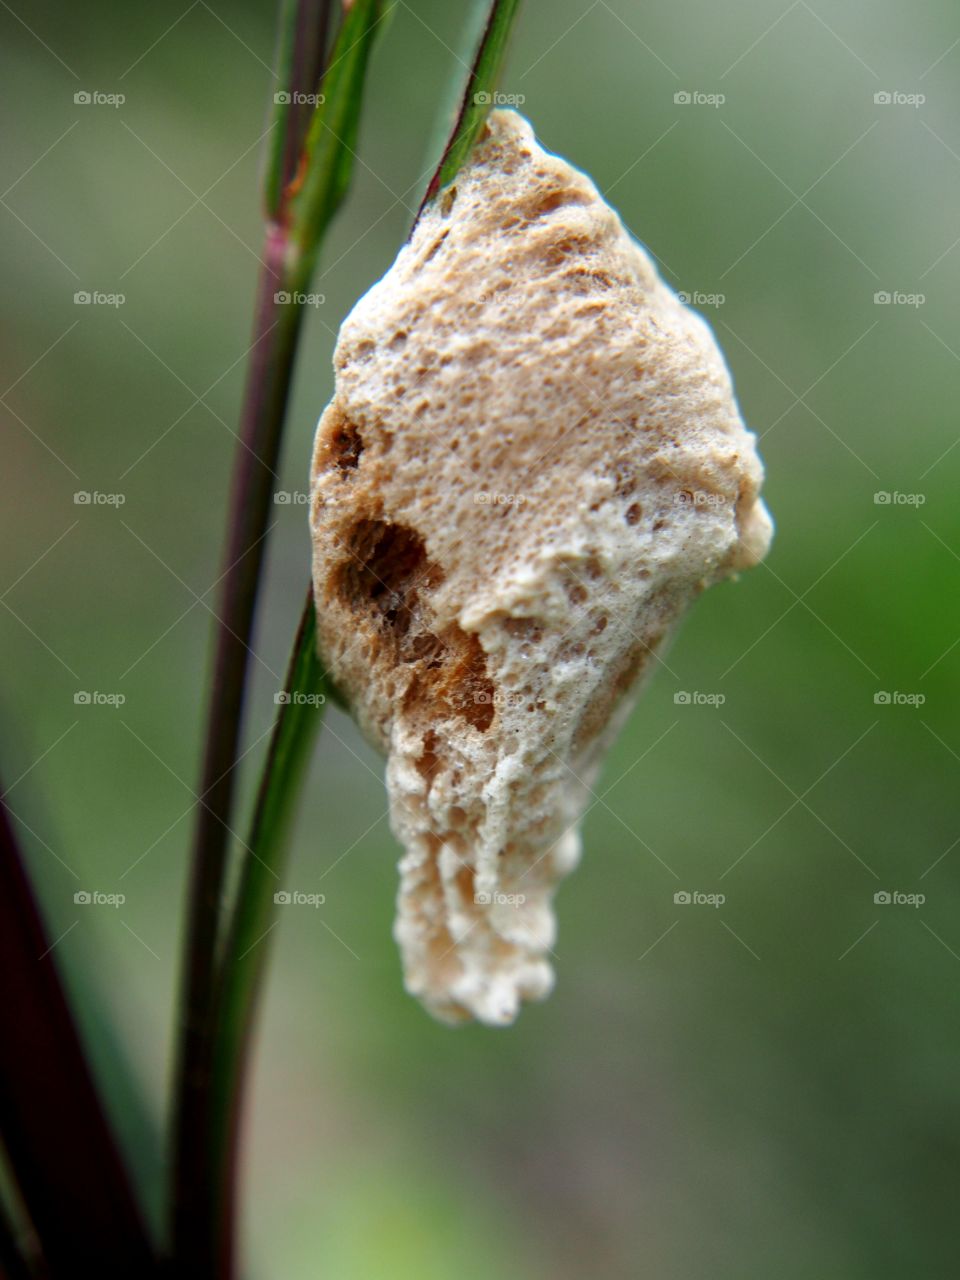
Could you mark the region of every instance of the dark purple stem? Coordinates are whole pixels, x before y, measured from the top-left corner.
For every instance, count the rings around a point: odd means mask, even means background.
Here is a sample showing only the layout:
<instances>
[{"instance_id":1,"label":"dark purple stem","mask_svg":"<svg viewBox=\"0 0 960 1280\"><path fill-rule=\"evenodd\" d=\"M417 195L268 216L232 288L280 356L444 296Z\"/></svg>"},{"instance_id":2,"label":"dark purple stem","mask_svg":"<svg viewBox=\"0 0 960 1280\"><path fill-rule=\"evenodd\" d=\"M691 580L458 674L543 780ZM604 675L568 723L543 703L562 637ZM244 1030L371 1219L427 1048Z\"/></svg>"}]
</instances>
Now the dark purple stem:
<instances>
[{"instance_id":1,"label":"dark purple stem","mask_svg":"<svg viewBox=\"0 0 960 1280\"><path fill-rule=\"evenodd\" d=\"M191 875L187 966L182 1004L180 1083L175 1130L174 1252L178 1258L194 1257L199 1244L211 1238L206 1218L210 1177L208 1151L194 1137L206 1131L202 1123L210 1081L210 1019L229 833L256 602L264 557L276 468L302 308L273 301L276 292L293 292L298 285L288 267L288 245L284 229L274 224L268 230L255 314L254 341L249 362L232 488L222 595L219 602L215 665Z\"/></svg>"},{"instance_id":2,"label":"dark purple stem","mask_svg":"<svg viewBox=\"0 0 960 1280\"><path fill-rule=\"evenodd\" d=\"M7 1032L0 1040L0 1130L23 1201L41 1243L50 1277L90 1274L106 1277L149 1277L155 1273L155 1262L135 1198L88 1065L58 974L52 948L5 808L0 800L0 971L4 976L4 1017Z\"/></svg>"}]
</instances>

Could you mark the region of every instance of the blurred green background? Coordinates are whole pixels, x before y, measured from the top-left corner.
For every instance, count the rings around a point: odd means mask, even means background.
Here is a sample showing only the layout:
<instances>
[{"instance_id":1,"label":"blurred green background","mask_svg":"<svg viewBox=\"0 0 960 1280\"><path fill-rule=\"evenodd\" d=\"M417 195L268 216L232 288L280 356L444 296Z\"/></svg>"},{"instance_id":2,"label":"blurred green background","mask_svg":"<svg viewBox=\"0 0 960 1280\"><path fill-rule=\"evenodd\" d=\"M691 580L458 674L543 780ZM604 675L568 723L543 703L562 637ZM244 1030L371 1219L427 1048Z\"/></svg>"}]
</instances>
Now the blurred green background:
<instances>
[{"instance_id":1,"label":"blurred green background","mask_svg":"<svg viewBox=\"0 0 960 1280\"><path fill-rule=\"evenodd\" d=\"M496 1280L945 1277L956 1272L960 938L959 728L954 712L960 674L960 509L957 505L960 257L960 23L950 3L741 3L527 0L503 77L546 145L589 171L677 289L699 295L732 366L745 418L760 435L777 535L768 563L698 603L612 753L585 824L585 860L559 894L558 988L508 1031L439 1027L404 993L391 931L397 850L387 828L381 763L342 714L330 710L304 803L287 887L327 895L323 909L289 908L277 933L250 1114L244 1235L252 1276ZM44 898L59 964L70 969L119 1121L155 1203L160 1173L156 1142L168 1079L187 849L226 498L260 240L257 182L272 86L273 3L59 4L0 9L0 93L4 106L0 378L4 468L0 578L4 777ZM399 0L375 54L354 189L323 254L291 411L280 488L303 495L314 424L332 389L331 352L339 319L388 266L405 235L431 161L436 113L456 72L466 8L436 0ZM249 801L309 568L305 508L298 497L275 508L242 778ZM122 908L74 904L76 891L125 894ZM74 304L77 290L125 295L122 306ZM722 907L674 903L678 891L726 895ZM74 704L77 691L124 695L123 706ZM125 95L122 105L74 103L76 92ZM124 1056L136 1074L142 1101L117 1083ZM722 706L675 702L682 691L724 695ZM122 495L124 503L74 503L75 492ZM875 893L925 895L922 905L875 901Z\"/></svg>"}]
</instances>

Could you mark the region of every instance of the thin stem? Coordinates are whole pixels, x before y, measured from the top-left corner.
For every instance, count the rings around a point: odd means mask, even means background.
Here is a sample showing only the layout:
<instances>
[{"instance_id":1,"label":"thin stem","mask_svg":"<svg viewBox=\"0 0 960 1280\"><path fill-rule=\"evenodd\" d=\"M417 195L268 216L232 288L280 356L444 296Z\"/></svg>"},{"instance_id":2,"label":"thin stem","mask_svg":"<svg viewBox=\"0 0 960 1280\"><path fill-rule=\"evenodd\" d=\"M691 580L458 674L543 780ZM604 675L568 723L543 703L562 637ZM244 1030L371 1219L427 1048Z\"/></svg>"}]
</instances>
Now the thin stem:
<instances>
[{"instance_id":1,"label":"thin stem","mask_svg":"<svg viewBox=\"0 0 960 1280\"><path fill-rule=\"evenodd\" d=\"M278 57L278 81L285 89L274 98L274 129L265 178L265 200L268 217L278 216L284 204L288 188L296 175L313 112L310 98L315 92L322 76L335 0L282 0Z\"/></svg>"},{"instance_id":2,"label":"thin stem","mask_svg":"<svg viewBox=\"0 0 960 1280\"><path fill-rule=\"evenodd\" d=\"M156 1264L128 1174L119 1154L62 987L53 950L57 942L47 934L5 807L0 800L0 970L4 975L4 1019L9 1033L0 1039L0 1128L20 1194L38 1236L51 1276L98 1275L151 1276Z\"/></svg>"},{"instance_id":3,"label":"thin stem","mask_svg":"<svg viewBox=\"0 0 960 1280\"><path fill-rule=\"evenodd\" d=\"M233 1224L236 1212L238 1138L241 1100L251 1051L251 1032L265 969L277 893L280 888L297 801L320 725L325 701L323 675L316 649L315 617L312 599L308 594L285 682L286 700L277 716L258 795L226 951L230 961L224 967L216 1006L210 1143L214 1166L213 1184L220 1197L214 1211L220 1224L221 1274L230 1274L234 1244ZM286 780L283 788L272 785L275 776Z\"/></svg>"},{"instance_id":4,"label":"thin stem","mask_svg":"<svg viewBox=\"0 0 960 1280\"><path fill-rule=\"evenodd\" d=\"M222 896L253 621L265 548L274 479L302 312L300 306L274 303L275 292L292 292L286 232L275 224L268 231L258 291L253 345L248 370L230 504L230 521L223 592L219 603L216 654L201 791L193 853L187 943L188 958L183 995L175 1142L174 1251L178 1257L191 1253L193 1243L207 1235L205 1190L210 1176L205 1153L197 1140L210 1082L209 1033Z\"/></svg>"},{"instance_id":5,"label":"thin stem","mask_svg":"<svg viewBox=\"0 0 960 1280\"><path fill-rule=\"evenodd\" d=\"M512 26L519 8L520 0L492 0L463 95L458 116L444 152L427 188L414 225L425 208L441 189L453 180L470 151L489 113Z\"/></svg>"},{"instance_id":6,"label":"thin stem","mask_svg":"<svg viewBox=\"0 0 960 1280\"><path fill-rule=\"evenodd\" d=\"M293 94L320 88L308 79L316 73L326 41L324 30L316 33L305 55L297 52L296 43L311 23L326 23L328 7L313 0L299 0L284 7L282 62L288 73L287 89L281 93L266 187L268 222L230 503L229 526L201 790L193 853L175 1097L172 1208L173 1254L181 1274L192 1277L229 1276L230 1252L223 1249L217 1215L221 1203L211 1107L213 1014L228 845L255 608L264 555L271 496L303 312L298 297L308 285L324 233L348 187L363 84L374 29L380 21L380 0L352 0L345 12L323 85L326 96L305 122ZM291 179L290 146L301 148Z\"/></svg>"}]
</instances>

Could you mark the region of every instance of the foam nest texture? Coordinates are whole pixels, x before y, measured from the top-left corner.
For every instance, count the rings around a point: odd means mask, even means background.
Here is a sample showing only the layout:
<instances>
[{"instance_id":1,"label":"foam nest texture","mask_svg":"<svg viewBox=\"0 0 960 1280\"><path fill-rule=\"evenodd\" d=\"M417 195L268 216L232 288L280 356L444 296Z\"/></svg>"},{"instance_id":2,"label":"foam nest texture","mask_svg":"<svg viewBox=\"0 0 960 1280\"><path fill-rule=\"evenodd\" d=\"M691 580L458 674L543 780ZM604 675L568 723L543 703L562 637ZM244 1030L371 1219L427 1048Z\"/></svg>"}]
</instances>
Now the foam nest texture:
<instances>
[{"instance_id":1,"label":"foam nest texture","mask_svg":"<svg viewBox=\"0 0 960 1280\"><path fill-rule=\"evenodd\" d=\"M335 355L336 389L316 431L310 511L320 654L366 734L386 755L391 826L403 846L396 925L407 989L443 1020L509 1024L524 1000L544 997L552 987L553 894L580 856L579 828L604 752L676 621L702 588L758 561L766 553L773 526L758 493L762 476L753 435L742 425L725 362L705 321L681 303L586 175L540 148L528 123L514 111L495 111L457 180L428 207L388 273L361 298L342 325Z\"/></svg>"}]
</instances>

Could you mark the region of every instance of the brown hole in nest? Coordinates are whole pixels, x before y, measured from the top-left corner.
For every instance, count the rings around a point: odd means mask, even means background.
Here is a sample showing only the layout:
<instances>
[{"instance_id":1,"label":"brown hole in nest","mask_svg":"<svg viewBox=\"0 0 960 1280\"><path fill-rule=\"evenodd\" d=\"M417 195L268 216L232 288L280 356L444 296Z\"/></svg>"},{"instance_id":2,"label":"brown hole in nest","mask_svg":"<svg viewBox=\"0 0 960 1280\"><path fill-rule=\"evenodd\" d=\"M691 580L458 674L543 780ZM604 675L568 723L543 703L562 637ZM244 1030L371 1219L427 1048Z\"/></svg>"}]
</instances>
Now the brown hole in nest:
<instances>
[{"instance_id":1,"label":"brown hole in nest","mask_svg":"<svg viewBox=\"0 0 960 1280\"><path fill-rule=\"evenodd\" d=\"M354 527L349 540L351 556L339 569L336 582L338 593L346 606L353 611L373 612L378 622L388 628L398 642L409 631L419 600L419 589L437 582L437 571L429 564L422 538L413 530L405 526L374 519L363 519Z\"/></svg>"},{"instance_id":2,"label":"brown hole in nest","mask_svg":"<svg viewBox=\"0 0 960 1280\"><path fill-rule=\"evenodd\" d=\"M413 667L413 675L405 696L405 710L433 719L459 716L482 732L488 728L495 717L494 685L487 675L486 656L478 637L454 623L435 635L432 615L422 598L443 580L442 570L429 560L422 537L412 528L378 519L363 519L354 528L349 538L350 558L339 567L333 586L342 603L355 615L371 617L377 627L373 657L393 664L404 663Z\"/></svg>"},{"instance_id":3,"label":"brown hole in nest","mask_svg":"<svg viewBox=\"0 0 960 1280\"><path fill-rule=\"evenodd\" d=\"M416 761L417 770L426 781L430 781L439 761L437 750L439 743L438 735L432 730L428 730L423 739L423 748L422 753Z\"/></svg>"},{"instance_id":4,"label":"brown hole in nest","mask_svg":"<svg viewBox=\"0 0 960 1280\"><path fill-rule=\"evenodd\" d=\"M330 456L337 469L344 475L357 468L364 449L364 443L356 426L347 419L343 419L330 436Z\"/></svg>"}]
</instances>

